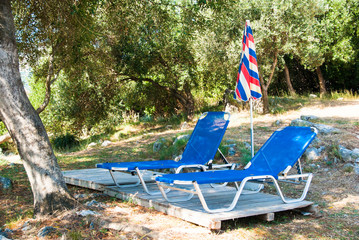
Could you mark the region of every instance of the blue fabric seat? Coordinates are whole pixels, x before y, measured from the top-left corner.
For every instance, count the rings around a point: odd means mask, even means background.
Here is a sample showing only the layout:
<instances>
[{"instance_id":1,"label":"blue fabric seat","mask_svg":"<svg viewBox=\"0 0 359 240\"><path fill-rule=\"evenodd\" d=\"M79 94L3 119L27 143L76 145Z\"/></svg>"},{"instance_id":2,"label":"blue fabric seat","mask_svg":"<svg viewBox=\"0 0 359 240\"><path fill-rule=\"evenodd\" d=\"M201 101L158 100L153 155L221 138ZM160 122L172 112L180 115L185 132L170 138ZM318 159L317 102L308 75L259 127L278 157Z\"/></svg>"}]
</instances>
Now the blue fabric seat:
<instances>
[{"instance_id":1,"label":"blue fabric seat","mask_svg":"<svg viewBox=\"0 0 359 240\"><path fill-rule=\"evenodd\" d=\"M206 211L211 212L215 212L228 211L232 210L235 206L246 182L253 180L270 180L274 182L279 194L284 202L302 201L305 197L309 187L312 177L312 173L306 174L301 173L289 176L287 175L289 171L300 158L306 149L315 137L317 133L317 130L307 127L286 127L286 128L275 131L247 165L244 170L222 170L201 172L174 174L168 174L156 177L157 184L159 185L161 191L165 188L175 184L188 185L193 184L196 191L192 192L185 200L187 200L195 194L199 194L202 204ZM209 209L204 199L199 187L200 184L214 184L223 182L241 182L240 186L236 185L238 191L233 202L229 208ZM285 199L276 180L296 179L300 178L308 178L307 182L302 195L299 199L289 200ZM167 201L171 201L164 192L162 192ZM181 188L176 188L176 190L181 190Z\"/></svg>"},{"instance_id":2,"label":"blue fabric seat","mask_svg":"<svg viewBox=\"0 0 359 240\"><path fill-rule=\"evenodd\" d=\"M141 170L171 169L175 169L177 173L186 167L191 168L200 168L205 171L207 168L206 164L210 163L213 159L221 142L229 123L229 113L223 112L207 112L202 114L197 123L186 146L181 158L178 162L173 160L140 161L132 162L101 163L96 165L96 167L101 168L108 169L116 185L120 187L125 187L117 182L113 174L114 171L127 171L137 173L139 177L139 182L134 185L142 184L146 192L150 194L156 194L161 192L150 192L146 186L145 182L142 177ZM228 167L233 166L227 163L221 166ZM126 186L134 186L133 184Z\"/></svg>"}]
</instances>

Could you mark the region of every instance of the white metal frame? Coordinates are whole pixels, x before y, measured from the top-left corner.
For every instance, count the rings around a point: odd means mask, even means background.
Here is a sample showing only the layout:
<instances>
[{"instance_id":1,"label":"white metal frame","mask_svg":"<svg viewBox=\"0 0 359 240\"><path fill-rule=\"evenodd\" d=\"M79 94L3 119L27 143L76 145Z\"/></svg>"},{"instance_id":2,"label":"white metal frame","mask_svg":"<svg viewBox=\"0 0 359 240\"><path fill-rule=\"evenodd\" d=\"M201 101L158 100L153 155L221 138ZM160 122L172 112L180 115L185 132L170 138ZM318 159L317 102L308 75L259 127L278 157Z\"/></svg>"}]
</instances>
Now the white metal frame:
<instances>
[{"instance_id":1,"label":"white metal frame","mask_svg":"<svg viewBox=\"0 0 359 240\"><path fill-rule=\"evenodd\" d=\"M179 187L175 187L172 185L168 185L157 181L157 184L164 198L169 202L187 201L197 194L204 209L206 211L210 213L214 213L230 211L234 209L240 197L243 193L244 186L248 181L255 180L271 180L276 188L277 192L281 199L285 203L290 203L299 202L304 200L307 194L313 176L311 172L306 174L286 175L278 177L278 180L294 179L303 178L308 178L302 193L301 197L296 199L286 199L282 192L277 180L273 176L269 175L252 176L244 178L239 186L237 182L235 182L237 190L235 195L229 207L225 208L221 208L211 209L209 208L198 183L195 181L174 181L174 185L194 185L194 190L190 190ZM188 195L182 198L168 198L166 190L171 189L189 193Z\"/></svg>"},{"instance_id":2,"label":"white metal frame","mask_svg":"<svg viewBox=\"0 0 359 240\"><path fill-rule=\"evenodd\" d=\"M144 190L147 194L152 195L157 195L161 194L161 191L150 191L148 188L143 176L144 176L143 173L148 170L141 170L136 167L134 171L131 171L126 168L112 167L109 171L112 178L116 186L120 188L135 187L141 184L142 184ZM205 171L209 169L224 169L222 168L234 169L236 165L234 164L230 164L226 159L227 164L222 164L210 165L211 166L205 165L196 164L190 165L183 165L173 170L176 174L180 173L184 168L194 168L198 169L202 171ZM138 178L137 182L133 184L119 184L116 180L113 172L114 172L118 171L127 172L130 171L132 175L133 174L137 174ZM165 191L170 192L170 188ZM209 161L211 163L212 161L213 160Z\"/></svg>"}]
</instances>

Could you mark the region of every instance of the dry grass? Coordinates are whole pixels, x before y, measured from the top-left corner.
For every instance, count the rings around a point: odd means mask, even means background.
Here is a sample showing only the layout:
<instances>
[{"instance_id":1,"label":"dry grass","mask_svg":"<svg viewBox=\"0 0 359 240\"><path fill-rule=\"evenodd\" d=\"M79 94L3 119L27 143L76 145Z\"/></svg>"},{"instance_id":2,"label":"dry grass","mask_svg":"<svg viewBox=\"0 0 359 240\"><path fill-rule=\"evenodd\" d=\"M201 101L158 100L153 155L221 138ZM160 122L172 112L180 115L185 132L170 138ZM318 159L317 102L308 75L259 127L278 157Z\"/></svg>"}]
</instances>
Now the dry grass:
<instances>
[{"instance_id":1,"label":"dry grass","mask_svg":"<svg viewBox=\"0 0 359 240\"><path fill-rule=\"evenodd\" d=\"M32 195L22 167L19 163L11 168L7 166L0 166L0 175L5 176L16 173L16 177L12 176L14 186L12 190L0 193L0 225L14 230L12 239L36 239L37 231L44 226L53 226L56 230L44 239L59 239L66 234L66 239L220 239L359 239L359 176L352 172L343 171L344 162L328 164L328 159L333 161L333 153L327 152L319 159L314 161L320 168L309 168L309 162L304 161L304 167L315 174L307 199L318 205L320 213L317 217L303 216L296 212L286 212L277 214L274 222L264 222L254 218L248 218L225 222L221 231L212 231L150 209L144 208L129 202L123 202L113 198L102 196L94 198L100 202L106 203L110 207L103 209L91 208L102 215L97 217L81 217L76 214L80 209L44 219L31 219ZM288 125L290 121L303 115L315 115L321 118L320 123L327 124L340 129L341 133L334 135L319 135L320 142L316 147L323 146L342 145L350 149L359 148L359 101L344 101L314 102L307 106L295 111L290 111L280 115L264 115L256 116L254 120L255 130L255 145L261 146L277 127L272 124L277 120L282 120L282 126ZM161 137L172 138L182 131L178 130L168 130L159 133L142 135L117 142L105 148L96 148L59 156L59 163L63 169L84 168L93 167L96 162L142 159L156 159L157 155L152 153L150 144ZM249 115L245 112L231 115L231 123L224 139L232 139L249 142ZM109 228L103 225L104 220L115 222L127 227L120 231ZM70 191L74 194L85 193L94 193L90 190L69 186ZM23 232L21 228L25 221L30 221L31 229ZM241 157L238 153L228 159L233 162L239 162ZM80 199L80 203L85 203L93 198ZM295 193L292 188L287 187L289 195Z\"/></svg>"}]
</instances>

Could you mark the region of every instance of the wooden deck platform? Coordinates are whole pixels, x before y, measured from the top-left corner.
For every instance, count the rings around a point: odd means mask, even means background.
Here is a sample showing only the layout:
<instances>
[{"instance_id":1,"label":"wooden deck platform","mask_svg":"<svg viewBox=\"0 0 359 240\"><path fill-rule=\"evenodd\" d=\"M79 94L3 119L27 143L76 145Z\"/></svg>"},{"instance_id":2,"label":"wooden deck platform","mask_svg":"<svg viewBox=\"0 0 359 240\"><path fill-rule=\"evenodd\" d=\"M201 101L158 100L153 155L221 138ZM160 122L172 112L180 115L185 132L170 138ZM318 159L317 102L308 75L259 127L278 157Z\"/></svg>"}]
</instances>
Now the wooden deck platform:
<instances>
[{"instance_id":1,"label":"wooden deck platform","mask_svg":"<svg viewBox=\"0 0 359 240\"><path fill-rule=\"evenodd\" d=\"M250 194L242 195L239 200L235 209L229 212L210 214L204 211L202 206L197 196L186 202L168 203L161 195L151 196L145 193L141 185L136 187L126 188L119 188L115 186L108 171L103 169L86 169L82 170L63 171L65 181L69 184L88 188L101 191L108 195L124 200L130 200L139 205L146 207L151 207L157 210L193 223L207 227L211 229L220 229L222 221L235 219L252 216L258 216L268 221L274 220L274 213L288 210L301 209L308 211L315 211L312 207L313 202L303 201L298 203L284 204L278 196L262 193ZM208 186L203 188L203 192L209 207L228 206L233 198L236 190L232 187L224 186L213 188ZM136 182L138 176L134 176L124 173L116 173L123 183L131 183ZM145 178L146 181L151 181L151 176L157 173L148 171ZM181 196L182 192L171 191L168 196ZM156 183L149 183L149 189L157 188Z\"/></svg>"}]
</instances>

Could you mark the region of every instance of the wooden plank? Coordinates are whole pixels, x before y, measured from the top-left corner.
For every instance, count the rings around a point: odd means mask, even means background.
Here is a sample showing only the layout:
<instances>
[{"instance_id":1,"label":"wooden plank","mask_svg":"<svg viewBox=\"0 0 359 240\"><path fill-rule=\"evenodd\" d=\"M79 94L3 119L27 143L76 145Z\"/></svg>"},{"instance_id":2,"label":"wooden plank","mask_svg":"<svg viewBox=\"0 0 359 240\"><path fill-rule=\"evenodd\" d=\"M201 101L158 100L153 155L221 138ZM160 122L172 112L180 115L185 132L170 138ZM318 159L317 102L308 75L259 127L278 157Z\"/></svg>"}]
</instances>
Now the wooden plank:
<instances>
[{"instance_id":1,"label":"wooden plank","mask_svg":"<svg viewBox=\"0 0 359 240\"><path fill-rule=\"evenodd\" d=\"M119 188L115 186L110 175L106 169L95 169L75 170L63 172L67 183L102 191L106 194L123 200L130 201L142 206L152 208L165 213L202 226L212 229L220 229L222 221L252 216L256 216L267 221L274 220L274 213L288 210L299 209L303 211L313 211L312 202L304 201L296 203L284 204L281 200L279 196L262 193L250 194L245 194L241 195L236 206L232 211L212 214L205 212L196 194L190 201L170 203L165 200L161 194L152 196L145 193L141 185L129 188ZM203 185L201 188L209 207L222 207L229 206L236 192L234 187L228 186L224 186L213 188L208 185ZM121 182L132 183L137 181L137 176L132 176L129 174L120 172L115 175L123 181ZM186 193L175 191L169 191L168 196L174 198L180 198ZM151 190L158 190L157 184L153 182L148 182L148 188ZM157 173L148 171L146 179L150 181L152 176Z\"/></svg>"},{"instance_id":2,"label":"wooden plank","mask_svg":"<svg viewBox=\"0 0 359 240\"><path fill-rule=\"evenodd\" d=\"M108 170L99 168L92 169L83 169L77 170L63 171L64 178L66 183L69 184L84 187L90 188L96 190L102 191L104 186L114 186L115 184ZM129 184L136 183L138 179L138 176L123 172L115 172L114 175L117 181L122 184ZM144 180L147 182L153 182L152 177L159 173L151 171L144 171Z\"/></svg>"},{"instance_id":3,"label":"wooden plank","mask_svg":"<svg viewBox=\"0 0 359 240\"><path fill-rule=\"evenodd\" d=\"M269 221L273 221L274 219L275 214L273 213L268 213L264 214L256 216L256 218L260 219L261 220L269 222Z\"/></svg>"}]
</instances>

